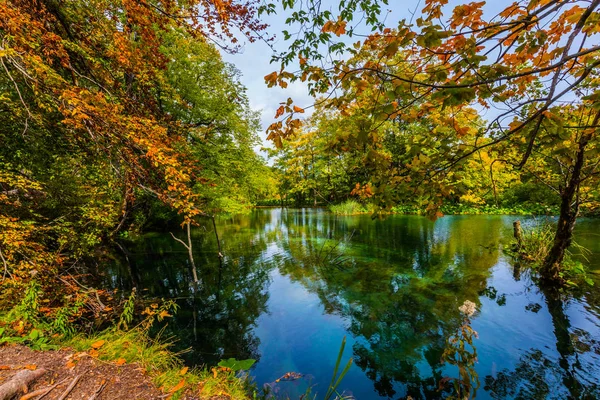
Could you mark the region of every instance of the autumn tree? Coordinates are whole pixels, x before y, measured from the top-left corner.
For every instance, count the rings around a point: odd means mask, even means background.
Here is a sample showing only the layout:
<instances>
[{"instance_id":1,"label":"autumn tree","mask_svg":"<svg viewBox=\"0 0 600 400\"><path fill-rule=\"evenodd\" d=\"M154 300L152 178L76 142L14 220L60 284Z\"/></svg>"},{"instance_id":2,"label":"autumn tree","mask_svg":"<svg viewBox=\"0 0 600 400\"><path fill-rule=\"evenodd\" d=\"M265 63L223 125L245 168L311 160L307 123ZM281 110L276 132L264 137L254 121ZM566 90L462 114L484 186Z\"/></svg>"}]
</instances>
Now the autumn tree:
<instances>
[{"instance_id":1,"label":"autumn tree","mask_svg":"<svg viewBox=\"0 0 600 400\"><path fill-rule=\"evenodd\" d=\"M452 147L444 157L422 165L426 179L417 182L422 185L449 173L482 150L504 146L518 151L518 155L504 160L506 166L519 170L525 168L535 151L556 150L558 138L544 139L542 133L549 125L558 124L572 131L573 163L566 165L568 179L559 188L561 202L559 219L552 249L543 263L542 278L550 284L560 283L561 262L570 243L579 207L577 195L584 179L588 151L598 139L600 116L600 46L597 39L600 32L600 1L532 0L512 3L497 13L489 11L484 2L472 2L449 7L446 0L427 0L420 14L409 21L403 20L392 28L384 26L381 9L388 1L352 0L341 2L337 11L327 10L317 1L299 2L284 0L282 6L296 9L288 21L297 31L287 51L275 56L282 69L264 77L270 86L296 80L306 81L313 94L332 96L335 89L345 85L385 89L389 119L398 114L408 123L436 111L442 115L449 106L455 109L477 106L491 115L485 127L479 129L472 145ZM288 114L268 129L272 139L291 135L299 123L292 104L286 104ZM567 123L559 109L566 104L586 110L587 116L577 124ZM374 55L357 65L348 65L346 54L356 54L366 49ZM357 34L361 26L356 19L373 30L352 46L348 40ZM350 100L334 97L330 106L343 109ZM289 72L290 67L298 59L298 72ZM390 63L412 67L390 69ZM405 56L398 60L399 51Z\"/></svg>"},{"instance_id":2,"label":"autumn tree","mask_svg":"<svg viewBox=\"0 0 600 400\"><path fill-rule=\"evenodd\" d=\"M179 86L170 67L176 56L174 48L184 43L198 42L207 49L214 44L235 52L240 35L254 41L266 27L256 18L257 9L254 1L228 1L194 0L185 2L121 0L64 1L44 0L5 0L0 2L0 115L2 119L0 159L0 211L3 288L11 288L3 299L9 303L35 272L46 275L45 285L62 284L78 290L80 284L68 274L61 277L65 263L72 265L86 255L93 246L123 229L139 196L144 193L155 196L189 221L204 212L205 201L197 190L197 185L208 184L190 146L191 137L213 129L202 123L199 108L222 120L207 103L190 107L190 89ZM186 116L184 110L193 110L193 117ZM224 92L215 95L222 102ZM65 293L48 288L50 293ZM227 117L232 121L234 110Z\"/></svg>"}]
</instances>

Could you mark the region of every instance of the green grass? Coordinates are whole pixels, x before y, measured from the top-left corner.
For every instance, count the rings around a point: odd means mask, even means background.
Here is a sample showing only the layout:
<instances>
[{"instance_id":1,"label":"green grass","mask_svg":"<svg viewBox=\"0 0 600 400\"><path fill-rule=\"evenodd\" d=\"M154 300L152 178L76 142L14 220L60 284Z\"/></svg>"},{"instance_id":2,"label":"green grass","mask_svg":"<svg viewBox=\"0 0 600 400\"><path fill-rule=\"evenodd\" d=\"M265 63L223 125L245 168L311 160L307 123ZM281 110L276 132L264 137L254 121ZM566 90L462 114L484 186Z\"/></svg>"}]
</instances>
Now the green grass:
<instances>
[{"instance_id":1,"label":"green grass","mask_svg":"<svg viewBox=\"0 0 600 400\"><path fill-rule=\"evenodd\" d=\"M372 213L374 211L364 206L358 202L354 200L348 200L344 202L336 205L329 206L329 210L333 213L337 215L355 215L368 213Z\"/></svg>"},{"instance_id":2,"label":"green grass","mask_svg":"<svg viewBox=\"0 0 600 400\"><path fill-rule=\"evenodd\" d=\"M444 215L556 215L558 211L555 207L531 204L501 207L503 206L487 205L476 206L461 204L443 204L440 210ZM424 215L425 211L418 207L410 205L398 205L392 208L391 212L398 214L409 214Z\"/></svg>"},{"instance_id":3,"label":"green grass","mask_svg":"<svg viewBox=\"0 0 600 400\"><path fill-rule=\"evenodd\" d=\"M149 337L145 329L137 327L124 332L118 329L112 328L93 335L77 335L61 342L61 347L67 347L79 351L90 351L97 347L95 355L98 359L109 362L128 363L136 363L142 367L156 386L166 393L173 393L173 398L177 399L183 393L190 391L204 398L211 398L215 396L226 396L237 399L250 399L252 389L246 381L237 377L234 372L225 370L221 368L205 369L196 368L187 370L178 354L171 351L169 341L158 338L153 339Z\"/></svg>"},{"instance_id":4,"label":"green grass","mask_svg":"<svg viewBox=\"0 0 600 400\"><path fill-rule=\"evenodd\" d=\"M543 222L531 227L522 229L522 240L520 248L515 242L511 252L521 265L526 267L537 273L551 249L553 244L556 229L553 223L547 222ZM582 263L573 259L573 251L577 251L579 255L584 258L589 254L589 250L573 242L564 257L561 267L561 275L567 287L577 287L583 285L588 285L593 286L594 282L588 275L586 270Z\"/></svg>"},{"instance_id":5,"label":"green grass","mask_svg":"<svg viewBox=\"0 0 600 400\"><path fill-rule=\"evenodd\" d=\"M185 368L179 354L172 351L170 342L160 337L151 338L148 332L154 321L170 317L169 313L176 310L174 303L167 301L160 305L152 305L144 311L145 318L135 326L129 327L133 321L135 293L123 305L123 311L119 320L115 325L100 331L89 333L77 332L73 319L80 311L77 307L62 308L49 317L40 312L39 301L40 287L33 280L23 297L22 302L9 311L0 313L0 344L22 344L41 351L64 348L86 353L102 361L123 364L135 363L142 367L155 385L173 399L177 399L187 392L191 393L203 400L221 396L237 399L250 399L256 396L256 389L245 379L238 376L235 371L228 368ZM56 320L56 314L62 318Z\"/></svg>"}]
</instances>

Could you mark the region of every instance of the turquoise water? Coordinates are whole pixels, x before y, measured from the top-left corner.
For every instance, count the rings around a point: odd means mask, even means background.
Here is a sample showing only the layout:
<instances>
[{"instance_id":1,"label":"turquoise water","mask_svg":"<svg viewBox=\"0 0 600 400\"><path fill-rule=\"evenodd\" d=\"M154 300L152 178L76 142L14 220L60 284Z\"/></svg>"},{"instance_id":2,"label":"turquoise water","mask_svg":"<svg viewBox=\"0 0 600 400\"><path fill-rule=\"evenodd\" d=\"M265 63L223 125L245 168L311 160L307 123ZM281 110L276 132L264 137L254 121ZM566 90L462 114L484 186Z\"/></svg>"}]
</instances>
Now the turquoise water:
<instances>
[{"instance_id":1,"label":"turquoise water","mask_svg":"<svg viewBox=\"0 0 600 400\"><path fill-rule=\"evenodd\" d=\"M568 296L545 295L532 281L528 272L515 267L503 248L510 246L514 216L446 216L434 222L419 216L392 216L384 220L373 220L368 216L340 217L315 209L259 209L248 215L218 220L218 228L224 258L220 263L211 223L193 230L194 256L201 284L193 288L186 250L167 233L153 234L124 245L127 256L119 255L105 272L106 283L124 293L135 287L147 297L173 297L182 308L166 327L165 335L175 337L177 349L191 349L183 356L189 365L215 365L221 358L257 359L250 374L259 386L269 385L279 398L297 398L310 386L317 395L326 393L343 336L348 340L342 361L355 361L338 390L357 399L437 399L452 394L451 384L459 377L459 365L448 364L449 341L466 325L478 333L472 343L478 354L468 378L478 399L529 398L533 399L600 398L600 258L600 220L582 220L577 224L576 241L592 252L586 256L597 285ZM467 320L458 309L467 300L475 303L477 312ZM291 370L305 376L293 382L274 382Z\"/></svg>"}]
</instances>

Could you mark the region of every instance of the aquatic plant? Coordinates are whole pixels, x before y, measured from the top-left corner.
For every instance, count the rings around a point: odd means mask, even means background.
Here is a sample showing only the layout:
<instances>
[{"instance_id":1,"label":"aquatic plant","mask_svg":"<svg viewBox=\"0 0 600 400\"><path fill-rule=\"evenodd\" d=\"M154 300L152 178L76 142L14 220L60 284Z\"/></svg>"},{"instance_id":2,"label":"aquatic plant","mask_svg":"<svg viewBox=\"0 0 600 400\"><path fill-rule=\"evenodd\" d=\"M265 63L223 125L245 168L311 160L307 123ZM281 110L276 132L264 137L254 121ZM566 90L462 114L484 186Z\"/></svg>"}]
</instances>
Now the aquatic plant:
<instances>
[{"instance_id":1,"label":"aquatic plant","mask_svg":"<svg viewBox=\"0 0 600 400\"><path fill-rule=\"evenodd\" d=\"M369 213L371 211L360 203L355 200L351 199L339 204L329 206L329 210L333 213L337 215L353 215Z\"/></svg>"},{"instance_id":2,"label":"aquatic plant","mask_svg":"<svg viewBox=\"0 0 600 400\"><path fill-rule=\"evenodd\" d=\"M477 361L477 350L473 343L474 338L478 338L477 332L472 329L470 318L476 313L476 304L466 299L459 309L463 317L462 323L454 334L447 339L447 345L442 356L442 361L457 367L459 372L459 377L445 377L439 383L439 390L442 390L448 383L452 382L454 391L448 399L474 399L480 384L478 374L475 369L475 364Z\"/></svg>"},{"instance_id":3,"label":"aquatic plant","mask_svg":"<svg viewBox=\"0 0 600 400\"><path fill-rule=\"evenodd\" d=\"M342 357L346 342L346 337L344 337L341 344L339 353L336 362L331 382L323 400L327 400L331 399L334 394L337 395L337 398L345 398L342 394L338 393L337 389L339 386L342 380L347 373L351 366L353 362L352 358L349 360L339 376L337 375L341 362Z\"/></svg>"},{"instance_id":4,"label":"aquatic plant","mask_svg":"<svg viewBox=\"0 0 600 400\"><path fill-rule=\"evenodd\" d=\"M516 268L520 268L524 266L532 270L538 274L543 263L553 246L555 231L554 225L549 220L545 220L523 230L519 221L514 221L514 232L515 242L510 250L517 262ZM573 249L577 250L577 255L585 259L591 253L587 249L573 241L562 262L561 270L559 274L564 286L571 287L576 287L583 283L591 286L595 283L587 274L586 270L582 263L574 259L574 254Z\"/></svg>"}]
</instances>

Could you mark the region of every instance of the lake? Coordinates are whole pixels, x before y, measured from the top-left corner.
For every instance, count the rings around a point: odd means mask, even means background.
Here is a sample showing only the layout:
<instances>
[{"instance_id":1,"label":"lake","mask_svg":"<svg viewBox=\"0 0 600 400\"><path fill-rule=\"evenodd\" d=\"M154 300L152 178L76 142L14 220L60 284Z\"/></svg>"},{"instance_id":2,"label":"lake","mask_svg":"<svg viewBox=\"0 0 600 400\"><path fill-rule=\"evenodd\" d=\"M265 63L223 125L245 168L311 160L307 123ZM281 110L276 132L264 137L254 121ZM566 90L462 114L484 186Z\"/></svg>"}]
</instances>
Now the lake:
<instances>
[{"instance_id":1,"label":"lake","mask_svg":"<svg viewBox=\"0 0 600 400\"><path fill-rule=\"evenodd\" d=\"M213 365L226 358L258 360L249 373L259 386L269 385L279 397L297 398L309 387L322 398L330 381L343 337L347 340L341 367L352 357L353 364L338 390L357 399L432 399L446 397L462 366L463 380L477 387L477 399L525 398L530 399L600 399L600 220L584 219L578 221L575 241L591 251L586 255L596 286L581 288L569 296L545 295L532 280L528 271L519 269L506 251L512 240L512 216L445 216L434 222L419 216L394 215L382 220L373 220L367 215L346 217L333 215L322 209L256 209L250 214L216 220L224 258L220 261L211 221L192 230L194 252L200 283L196 289L193 284L186 249L167 233L150 234L124 245L125 254L118 255L104 270L105 284L124 294L136 287L144 296L174 298L181 308L169 322L162 336L173 337L176 349L191 349L183 355L187 365ZM463 353L452 338L469 336L477 353L476 360L459 361L473 353L470 345ZM305 375L301 380L275 383L277 379L292 371ZM469 319L458 309L467 301L473 302L477 310ZM524 227L538 222L521 217ZM183 230L173 232L184 240Z\"/></svg>"}]
</instances>

